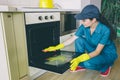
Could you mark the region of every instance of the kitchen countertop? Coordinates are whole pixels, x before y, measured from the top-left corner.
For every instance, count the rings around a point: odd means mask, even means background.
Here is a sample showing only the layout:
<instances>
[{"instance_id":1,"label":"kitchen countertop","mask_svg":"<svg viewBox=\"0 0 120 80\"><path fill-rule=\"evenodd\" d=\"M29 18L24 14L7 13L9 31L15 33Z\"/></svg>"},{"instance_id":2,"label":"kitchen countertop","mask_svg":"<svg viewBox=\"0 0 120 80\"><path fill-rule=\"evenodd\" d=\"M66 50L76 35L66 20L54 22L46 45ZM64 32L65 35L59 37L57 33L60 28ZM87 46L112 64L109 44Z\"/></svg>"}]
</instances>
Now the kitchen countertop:
<instances>
[{"instance_id":1,"label":"kitchen countertop","mask_svg":"<svg viewBox=\"0 0 120 80\"><path fill-rule=\"evenodd\" d=\"M17 11L20 12L75 12L75 13L80 11L81 10L75 9L62 9L54 8L52 9L46 8L32 7L20 7L22 8L17 8Z\"/></svg>"},{"instance_id":2,"label":"kitchen countertop","mask_svg":"<svg viewBox=\"0 0 120 80\"><path fill-rule=\"evenodd\" d=\"M68 12L77 13L81 11L77 9L65 9L59 8L61 9L56 8L48 9L50 8L46 8L32 7L13 7L6 5L0 5L0 12Z\"/></svg>"},{"instance_id":3,"label":"kitchen countertop","mask_svg":"<svg viewBox=\"0 0 120 80\"><path fill-rule=\"evenodd\" d=\"M8 6L9 5L0 5L0 12L13 12L17 11L17 8Z\"/></svg>"}]
</instances>

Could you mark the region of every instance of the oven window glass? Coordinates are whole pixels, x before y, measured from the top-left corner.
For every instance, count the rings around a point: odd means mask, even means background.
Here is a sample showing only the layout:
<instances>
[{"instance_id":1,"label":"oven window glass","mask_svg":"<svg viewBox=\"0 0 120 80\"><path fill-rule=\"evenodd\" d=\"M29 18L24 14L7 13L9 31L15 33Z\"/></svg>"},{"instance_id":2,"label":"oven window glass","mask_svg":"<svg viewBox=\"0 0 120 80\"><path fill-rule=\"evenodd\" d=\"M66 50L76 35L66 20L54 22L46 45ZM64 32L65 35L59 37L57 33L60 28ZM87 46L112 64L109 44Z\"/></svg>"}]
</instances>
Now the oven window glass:
<instances>
[{"instance_id":1,"label":"oven window glass","mask_svg":"<svg viewBox=\"0 0 120 80\"><path fill-rule=\"evenodd\" d=\"M75 14L66 14L65 17L64 30L64 31L68 31L76 29L76 19L74 18Z\"/></svg>"},{"instance_id":2,"label":"oven window glass","mask_svg":"<svg viewBox=\"0 0 120 80\"><path fill-rule=\"evenodd\" d=\"M60 28L60 34L61 36L67 34L71 33L76 31L78 24L78 23L74 17L76 14L66 13L62 13L61 15Z\"/></svg>"}]
</instances>

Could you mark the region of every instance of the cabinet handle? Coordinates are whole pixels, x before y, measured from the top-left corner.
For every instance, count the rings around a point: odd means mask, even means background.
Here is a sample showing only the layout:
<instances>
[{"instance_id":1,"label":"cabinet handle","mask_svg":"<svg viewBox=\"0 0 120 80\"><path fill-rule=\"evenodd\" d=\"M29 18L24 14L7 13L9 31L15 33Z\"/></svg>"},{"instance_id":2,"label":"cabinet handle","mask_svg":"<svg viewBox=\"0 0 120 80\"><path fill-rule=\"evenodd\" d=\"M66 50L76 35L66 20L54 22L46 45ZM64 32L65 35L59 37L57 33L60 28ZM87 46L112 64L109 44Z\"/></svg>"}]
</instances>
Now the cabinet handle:
<instances>
[{"instance_id":1,"label":"cabinet handle","mask_svg":"<svg viewBox=\"0 0 120 80\"><path fill-rule=\"evenodd\" d=\"M10 16L12 15L7 15L8 18L12 17Z\"/></svg>"}]
</instances>

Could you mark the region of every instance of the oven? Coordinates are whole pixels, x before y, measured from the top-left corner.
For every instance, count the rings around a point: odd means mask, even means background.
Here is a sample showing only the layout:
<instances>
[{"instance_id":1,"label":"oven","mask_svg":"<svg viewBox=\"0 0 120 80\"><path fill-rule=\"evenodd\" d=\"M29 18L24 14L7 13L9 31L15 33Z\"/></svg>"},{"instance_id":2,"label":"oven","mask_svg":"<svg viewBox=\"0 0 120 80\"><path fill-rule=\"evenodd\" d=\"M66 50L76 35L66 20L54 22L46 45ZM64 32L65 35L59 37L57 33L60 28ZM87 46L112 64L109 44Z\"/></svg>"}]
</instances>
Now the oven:
<instances>
[{"instance_id":1,"label":"oven","mask_svg":"<svg viewBox=\"0 0 120 80\"><path fill-rule=\"evenodd\" d=\"M53 46L59 44L60 40L59 37L60 39L60 13L58 12L50 12L52 13L48 12L50 13L25 13L25 21L26 25L25 27L26 31L27 43L28 56L29 66L30 66L51 71L59 73L62 73L66 71L69 67L69 61L71 60L74 53L74 52L63 51L49 52L46 53L42 52L43 49L47 47L52 45Z\"/></svg>"},{"instance_id":2,"label":"oven","mask_svg":"<svg viewBox=\"0 0 120 80\"><path fill-rule=\"evenodd\" d=\"M61 12L60 17L60 21L61 19L60 24L60 34L61 36L71 33L75 32L78 27L79 27L80 23L80 22L75 19L74 16L78 13L76 12Z\"/></svg>"}]
</instances>

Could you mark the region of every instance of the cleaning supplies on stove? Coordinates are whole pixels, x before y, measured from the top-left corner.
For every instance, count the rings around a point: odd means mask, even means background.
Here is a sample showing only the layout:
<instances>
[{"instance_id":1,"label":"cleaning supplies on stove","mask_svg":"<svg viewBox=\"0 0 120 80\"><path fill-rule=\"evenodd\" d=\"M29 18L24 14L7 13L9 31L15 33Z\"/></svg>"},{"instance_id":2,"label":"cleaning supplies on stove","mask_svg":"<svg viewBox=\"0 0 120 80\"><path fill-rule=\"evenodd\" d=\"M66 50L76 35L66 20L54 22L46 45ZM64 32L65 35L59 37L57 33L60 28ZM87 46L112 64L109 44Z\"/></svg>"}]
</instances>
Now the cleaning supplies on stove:
<instances>
[{"instance_id":1,"label":"cleaning supplies on stove","mask_svg":"<svg viewBox=\"0 0 120 80\"><path fill-rule=\"evenodd\" d=\"M53 4L53 0L40 0L39 3L39 7L42 8L54 8Z\"/></svg>"}]
</instances>

